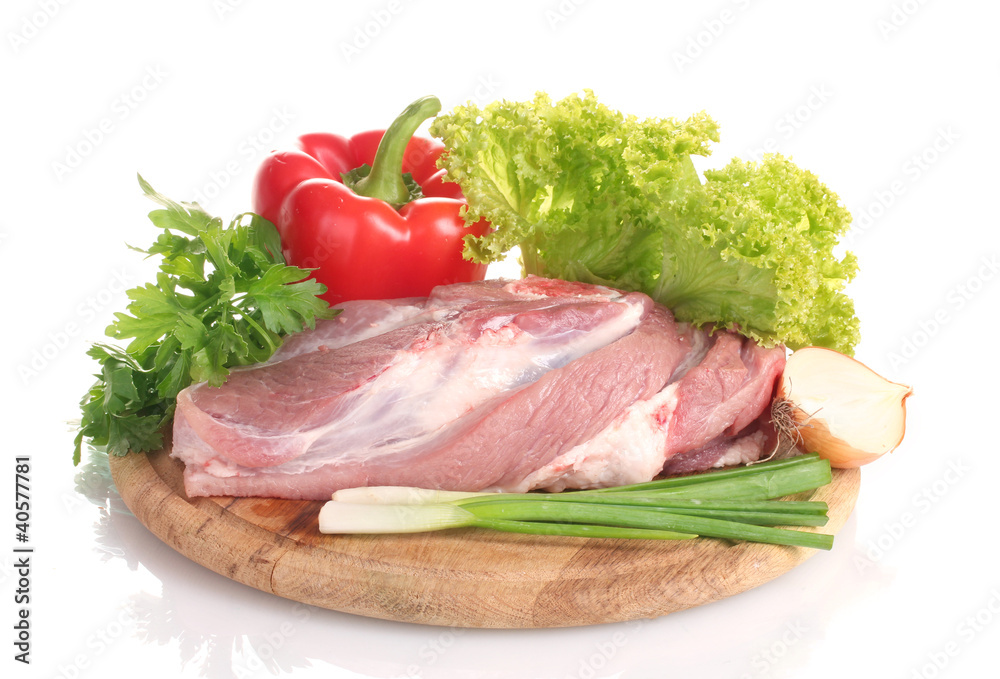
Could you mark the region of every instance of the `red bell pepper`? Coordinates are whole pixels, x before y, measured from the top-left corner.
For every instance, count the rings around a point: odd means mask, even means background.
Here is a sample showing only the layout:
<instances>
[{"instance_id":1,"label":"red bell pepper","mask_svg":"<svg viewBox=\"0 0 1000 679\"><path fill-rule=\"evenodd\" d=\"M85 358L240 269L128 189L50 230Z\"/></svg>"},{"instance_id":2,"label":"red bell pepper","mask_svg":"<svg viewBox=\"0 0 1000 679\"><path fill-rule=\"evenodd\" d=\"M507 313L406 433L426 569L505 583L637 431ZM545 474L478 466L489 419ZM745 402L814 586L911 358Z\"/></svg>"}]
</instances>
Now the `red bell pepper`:
<instances>
[{"instance_id":1,"label":"red bell pepper","mask_svg":"<svg viewBox=\"0 0 1000 679\"><path fill-rule=\"evenodd\" d=\"M436 97L425 97L411 104L387 129L360 133L349 138L329 133L306 134L298 138L298 150L276 152L267 157L258 171L253 188L253 210L275 224L281 237L284 257L289 264L315 270L310 275L329 289L323 297L332 305L351 299L387 299L427 295L435 285L483 280L487 267L462 258L465 235L483 236L489 227L485 220L467 227L460 213L466 202L457 184L442 182L444 171L437 168L437 161L445 147L438 141L412 136L421 123L441 111Z\"/></svg>"}]
</instances>

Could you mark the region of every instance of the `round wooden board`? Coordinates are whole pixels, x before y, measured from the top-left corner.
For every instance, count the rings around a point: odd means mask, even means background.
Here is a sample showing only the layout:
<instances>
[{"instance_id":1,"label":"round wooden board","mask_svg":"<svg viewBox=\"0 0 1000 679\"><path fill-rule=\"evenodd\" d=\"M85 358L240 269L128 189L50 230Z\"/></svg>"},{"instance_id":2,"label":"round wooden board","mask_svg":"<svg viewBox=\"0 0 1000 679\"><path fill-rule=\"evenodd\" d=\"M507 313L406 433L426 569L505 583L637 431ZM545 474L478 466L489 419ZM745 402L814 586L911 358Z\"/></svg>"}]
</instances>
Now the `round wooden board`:
<instances>
[{"instance_id":1,"label":"round wooden board","mask_svg":"<svg viewBox=\"0 0 1000 679\"><path fill-rule=\"evenodd\" d=\"M330 536L318 532L318 513L323 503L259 498L188 498L183 490L182 465L165 451L110 458L111 473L125 503L140 521L167 544L194 561L239 582L290 599L338 611L391 620L462 627L527 628L578 626L656 617L731 596L767 582L805 561L815 550L719 540L655 541L538 537L469 529L399 536ZM830 521L822 532L838 532L853 510L860 484L859 470L834 470L834 480L808 498L828 502Z\"/></svg>"}]
</instances>

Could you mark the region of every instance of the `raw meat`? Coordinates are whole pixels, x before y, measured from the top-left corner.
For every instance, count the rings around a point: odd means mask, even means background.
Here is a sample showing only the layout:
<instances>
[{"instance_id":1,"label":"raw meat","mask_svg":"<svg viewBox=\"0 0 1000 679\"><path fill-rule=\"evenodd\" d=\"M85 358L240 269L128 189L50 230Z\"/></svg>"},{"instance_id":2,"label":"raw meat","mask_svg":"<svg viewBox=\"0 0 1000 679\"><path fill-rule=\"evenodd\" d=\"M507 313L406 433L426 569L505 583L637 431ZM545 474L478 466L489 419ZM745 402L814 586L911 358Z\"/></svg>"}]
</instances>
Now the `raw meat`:
<instances>
[{"instance_id":1,"label":"raw meat","mask_svg":"<svg viewBox=\"0 0 1000 679\"><path fill-rule=\"evenodd\" d=\"M438 287L427 299L349 302L338 317L290 338L267 364L234 370L224 387L194 385L179 394L174 426L173 455L184 461L187 495L232 495L324 500L336 489L366 485L409 485L456 490L513 490L577 488L614 485L653 478L671 458L702 468L735 460L757 459L769 440L761 421L785 358L782 348L766 350L729 332L713 333L676 323L668 311L643 295L583 284L531 277L516 281L494 281Z\"/></svg>"}]
</instances>

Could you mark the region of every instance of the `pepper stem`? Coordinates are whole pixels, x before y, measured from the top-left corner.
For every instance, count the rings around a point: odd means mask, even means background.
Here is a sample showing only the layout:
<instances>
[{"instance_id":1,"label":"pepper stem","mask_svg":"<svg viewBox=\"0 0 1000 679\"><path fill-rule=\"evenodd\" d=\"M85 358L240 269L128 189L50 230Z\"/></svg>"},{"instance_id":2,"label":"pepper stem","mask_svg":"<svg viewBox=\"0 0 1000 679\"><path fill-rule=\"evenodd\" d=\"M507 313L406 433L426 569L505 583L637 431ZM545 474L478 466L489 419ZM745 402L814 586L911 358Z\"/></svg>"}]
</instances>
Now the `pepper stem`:
<instances>
[{"instance_id":1,"label":"pepper stem","mask_svg":"<svg viewBox=\"0 0 1000 679\"><path fill-rule=\"evenodd\" d=\"M352 188L357 194L378 199L395 206L403 205L410 200L410 190L403 179L402 165L405 149L416 130L424 121L436 115L441 109L441 103L436 96L425 96L410 104L392 123L386 131L379 145L369 174L355 183Z\"/></svg>"}]
</instances>

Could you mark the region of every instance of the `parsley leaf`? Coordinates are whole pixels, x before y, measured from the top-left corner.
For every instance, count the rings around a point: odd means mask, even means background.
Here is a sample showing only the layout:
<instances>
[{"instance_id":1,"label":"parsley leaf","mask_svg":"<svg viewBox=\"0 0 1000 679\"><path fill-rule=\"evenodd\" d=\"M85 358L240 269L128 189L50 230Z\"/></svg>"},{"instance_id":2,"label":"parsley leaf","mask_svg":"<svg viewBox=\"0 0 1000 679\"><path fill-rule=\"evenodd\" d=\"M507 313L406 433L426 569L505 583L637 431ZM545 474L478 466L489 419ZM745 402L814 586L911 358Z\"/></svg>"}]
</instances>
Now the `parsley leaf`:
<instances>
[{"instance_id":1,"label":"parsley leaf","mask_svg":"<svg viewBox=\"0 0 1000 679\"><path fill-rule=\"evenodd\" d=\"M330 318L338 313L319 297L327 288L308 277L309 270L285 265L278 232L270 222L252 213L238 215L226 226L194 204L176 202L159 194L140 176L138 181L144 193L162 207L149 213L150 222L163 231L147 249L129 246L133 250L162 258L156 281L128 290L129 305L105 331L110 338L130 341L125 348L96 343L87 353L102 366L96 382L81 401L81 427L75 440L74 465L79 463L85 438L115 455L156 449L163 444L162 429L172 419L177 393L194 382L222 385L231 367L266 361L280 345L285 335L314 327L317 319Z\"/></svg>"}]
</instances>

